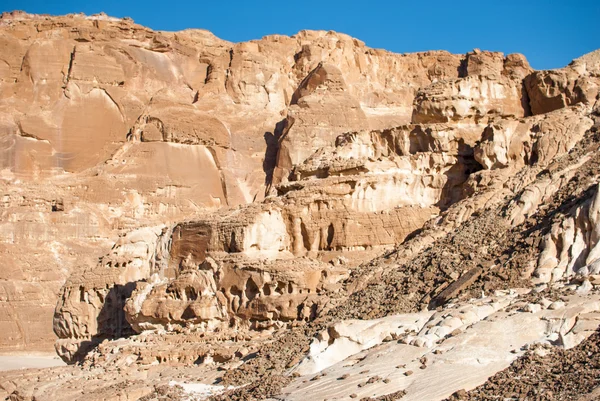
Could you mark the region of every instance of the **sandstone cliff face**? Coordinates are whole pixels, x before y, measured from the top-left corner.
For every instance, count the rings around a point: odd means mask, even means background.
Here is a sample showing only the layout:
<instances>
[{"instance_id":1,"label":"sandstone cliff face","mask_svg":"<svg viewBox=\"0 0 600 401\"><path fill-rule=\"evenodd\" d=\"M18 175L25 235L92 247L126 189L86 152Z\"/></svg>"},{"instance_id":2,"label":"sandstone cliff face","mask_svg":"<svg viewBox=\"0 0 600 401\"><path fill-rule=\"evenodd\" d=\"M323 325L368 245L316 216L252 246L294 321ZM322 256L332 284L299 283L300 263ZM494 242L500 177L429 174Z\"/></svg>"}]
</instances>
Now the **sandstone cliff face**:
<instances>
[{"instance_id":1,"label":"sandstone cliff face","mask_svg":"<svg viewBox=\"0 0 600 401\"><path fill-rule=\"evenodd\" d=\"M15 273L7 273L2 285L7 303L3 305L2 320L14 328L2 340L2 347L46 346L53 341L51 333L41 327L48 327L54 296L70 272L90 263L120 235L134 228L175 221L207 209L238 205L262 199L266 185L286 179L291 168L319 146L333 145L336 135L360 129L378 129L409 122L415 91L435 80L457 77L462 57L442 52L400 55L369 49L356 39L331 32L302 32L294 37L272 36L248 43L234 44L225 42L204 31L192 30L175 33L157 33L128 21L102 16L46 17L15 13L2 16L0 44L2 51L0 116L3 189L5 194L3 255ZM40 314L27 312L40 306L38 299L18 298L15 290L28 288L38 294L46 311ZM40 282L26 283L26 277L48 270ZM39 256L29 256L29 248L40 248ZM322 128L325 116L337 115ZM290 135L282 136L286 124ZM18 327L16 321L30 322Z\"/></svg>"},{"instance_id":2,"label":"sandstone cliff face","mask_svg":"<svg viewBox=\"0 0 600 401\"><path fill-rule=\"evenodd\" d=\"M592 105L596 102L599 88L597 79L599 58L598 50L575 60L567 67L557 70L535 72L523 80L529 94L531 109L534 114L541 114L581 102Z\"/></svg>"},{"instance_id":3,"label":"sandstone cliff face","mask_svg":"<svg viewBox=\"0 0 600 401\"><path fill-rule=\"evenodd\" d=\"M398 55L366 48L359 40L331 32L302 32L294 37L272 36L248 43L230 44L200 30L159 34L131 22L102 16L48 18L15 13L2 18L2 45L6 50L2 73L3 176L14 217L6 226L7 236L22 231L22 238L5 242L6 255L17 255L33 245L56 257L41 256L16 268L25 276L50 265L54 275L35 285L51 307L58 287L70 272L79 269L66 258L94 257L99 243L106 249L118 234L137 227L172 222L205 209L239 205L262 198L264 192L283 195L295 206L281 206L288 242L282 247L297 256L322 252L370 249L397 243L442 209L464 197L462 183L476 169L507 163L505 154L475 144L491 135L494 145L498 124L556 107L552 96L572 99L563 105L579 102L590 103L594 97L594 56L566 68L564 76L584 76L578 83L584 90L557 83L554 96L539 94L545 89L522 56L476 51L463 56L439 52ZM31 217L28 196L38 197L39 220L54 228L55 246L23 219ZM14 329L6 346L18 335L21 344L39 342L27 339L29 325ZM6 321L38 319L18 315L37 303L6 312ZM4 291L14 293L15 280L11 280ZM49 313L42 320L36 326L48 325ZM42 342L52 341L47 331ZM10 184L22 181L21 189ZM460 120L460 129L451 125Z\"/></svg>"},{"instance_id":4,"label":"sandstone cliff face","mask_svg":"<svg viewBox=\"0 0 600 401\"><path fill-rule=\"evenodd\" d=\"M292 37L276 35L245 43L231 44L205 31L155 32L132 22L103 16L45 17L12 12L0 18L0 184L3 190L0 247L4 267L0 275L0 350L48 350L52 345L66 362L82 361L93 381L106 373L116 388L95 383L98 397L111 395L138 399L157 391L143 382L149 378L171 377L170 365L201 369L209 378L216 378L215 362L228 382L238 384L292 371L305 377L327 369L337 375L361 375L357 359L362 354L380 373L394 377L392 362L376 362L381 346L415 363L423 357L435 367L409 380L407 374L386 388L373 376L361 396L409 390L411 399L444 398L463 385L479 384L517 357L506 341L493 352L481 343L472 344L473 333L491 343L503 324L518 328L514 344L561 341L566 349L585 339L597 326L599 270L597 156L600 71L599 52L587 54L559 71L533 71L523 56L475 50L465 55L431 52L401 55L368 48L359 40L333 32L303 31ZM14 376L0 387L15 399L77 397L59 389L80 387L59 373L42 378L57 383L41 390ZM450 361L465 361L471 344L483 355L493 355L469 382L455 378L452 385L424 388L435 377L455 377L443 368ZM292 400L311 390L326 397L351 395L333 376L319 385L300 378L285 389ZM554 290L563 295L562 306L538 298L556 296ZM553 311L568 307L568 318Z\"/></svg>"},{"instance_id":5,"label":"sandstone cliff face","mask_svg":"<svg viewBox=\"0 0 600 401\"><path fill-rule=\"evenodd\" d=\"M288 117L283 123L271 188L272 196L263 205L255 204L167 228L158 248L171 247L167 257L158 261L154 270L137 270L138 277L131 278L128 272L131 259L115 266L120 270L118 279L111 278L102 262L84 274L79 280L94 283L93 276L109 277L100 287L120 294L121 301L111 305L119 322L106 322L106 327L94 327L83 336L77 334L79 325L71 316L85 316L90 321L98 320L107 305L102 302L84 314L78 302L65 302L74 285L67 283L55 315L55 326L73 327L70 331L58 330L57 352L67 360L75 359L102 340L116 336L113 330L172 330L176 327L212 332L230 329L261 330L292 325L317 317L346 270L328 271L327 265L308 265L293 258L304 257L333 262L340 253L356 262L400 242L441 211L464 199L474 191L473 182L486 176L478 170L504 170L500 175L507 177L518 169L530 166L544 166L573 147L593 124L584 107L531 117L522 81L530 71L523 59L476 52L467 56L466 71L475 75L432 83L415 95L411 124L380 130L370 130L363 125L367 115L360 114L360 103L353 102L340 70L331 65L320 63L303 81L292 97ZM520 207L511 213L511 224L520 224L535 207L527 206L526 193L520 197ZM457 85L462 95L425 96L443 85ZM484 204L470 203L470 211L447 227L454 227ZM334 114L308 115L319 108ZM159 124L160 138L165 138L166 126ZM296 276L277 275L290 270L297 271ZM345 133L352 125L360 127L358 132ZM79 297L84 309L89 302L84 295ZM462 107L466 103L490 109ZM488 200L494 192L491 188L484 192ZM318 99L315 107L310 106L312 96ZM347 114L337 107L353 111ZM130 288L121 289L129 281Z\"/></svg>"},{"instance_id":6,"label":"sandstone cliff face","mask_svg":"<svg viewBox=\"0 0 600 401\"><path fill-rule=\"evenodd\" d=\"M2 52L0 117L3 188L5 194L2 247L7 266L12 266L2 283L4 296L2 320L12 327L2 339L2 347L46 347L54 340L47 328L57 290L72 271L80 270L74 260L81 259L81 266L88 264L114 242L118 234L142 226L174 221L206 209L247 203L262 198L277 156L277 123L283 119L301 82L325 60L340 70L351 94L346 96L355 107L362 101L366 105L353 121L339 121L342 131L368 127L367 114L375 126L386 119L395 119L398 109L410 115L412 94L421 83L443 72L419 72L423 60L432 65L440 57L458 63L459 58L445 53L407 57L366 49L362 43L347 36L322 32L303 32L293 38L274 36L250 43L233 44L217 39L208 32L191 30L174 34L153 32L130 21L101 16L48 18L16 13L2 17ZM408 88L406 82L391 82L388 78L399 68L406 72L419 70L418 83ZM40 282L28 283L27 277L48 270ZM43 314L31 313L42 304L46 310ZM32 248L41 249L36 257L25 250ZM314 115L328 111L315 105ZM19 291L31 292L34 296L18 296ZM407 60L396 69L396 60ZM381 65L377 73L370 65ZM54 203L63 205L52 212ZM30 322L18 327L17 321Z\"/></svg>"}]
</instances>

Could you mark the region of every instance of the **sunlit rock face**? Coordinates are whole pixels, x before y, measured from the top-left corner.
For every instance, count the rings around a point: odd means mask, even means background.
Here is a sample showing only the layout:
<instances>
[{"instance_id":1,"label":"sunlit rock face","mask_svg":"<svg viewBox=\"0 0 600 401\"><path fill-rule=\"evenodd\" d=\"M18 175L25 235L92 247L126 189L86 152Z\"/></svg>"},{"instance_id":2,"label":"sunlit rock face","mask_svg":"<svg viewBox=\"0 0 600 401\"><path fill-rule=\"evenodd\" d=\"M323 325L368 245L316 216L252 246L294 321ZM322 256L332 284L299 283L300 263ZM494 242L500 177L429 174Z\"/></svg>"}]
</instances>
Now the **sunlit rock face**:
<instances>
[{"instance_id":1,"label":"sunlit rock face","mask_svg":"<svg viewBox=\"0 0 600 401\"><path fill-rule=\"evenodd\" d=\"M10 267L1 288L7 303L2 316L9 329L0 335L0 348L48 348L54 340L49 328L58 291L72 272L78 274L109 250L117 237L137 228L175 222L204 212L263 200L267 188L276 193L277 184L288 180L291 170L323 146L334 146L337 135L356 130L383 129L410 122L415 91L435 80L458 77L458 69L464 56L440 52L399 55L368 48L357 39L332 32L303 31L293 37L269 36L257 41L235 44L224 41L203 30L158 33L127 20L101 16L46 17L17 13L2 15L0 26L0 137L0 173L4 190L3 211L1 252ZM262 240L236 243L246 254L279 252L282 247L298 254L333 247L369 247L374 235L366 234L360 241L328 240L327 228L340 216L330 215L320 223L305 222L306 235L306 247L287 211L282 211L281 218L269 217L250 230ZM402 223L406 227L378 242L390 244L416 228L431 215L431 211ZM383 210L384 204L356 207ZM278 226L279 234L270 234L273 223ZM34 255L27 249L39 249Z\"/></svg>"},{"instance_id":2,"label":"sunlit rock face","mask_svg":"<svg viewBox=\"0 0 600 401\"><path fill-rule=\"evenodd\" d=\"M368 48L359 40L335 32L303 31L291 37L275 35L244 43L228 43L206 31L156 32L128 20L99 16L42 17L14 12L0 18L0 184L3 190L0 226L0 253L7 267L0 272L0 320L6 328L0 335L0 350L56 350L65 361L80 361L102 341L149 333L190 334L219 339L227 333L252 338L312 322L364 282L347 284L358 266L410 240L398 253L408 260L513 191L521 191L505 209L503 224L514 228L533 216L567 178L533 179L579 144L596 124L600 63L596 51L557 71L533 71L523 56L475 50L462 56L439 51L400 55ZM563 222L554 222L529 270L539 285L577 278L590 283L598 281L595 197L573 207ZM338 344L314 343L330 362L340 358L334 347L348 343L344 323L330 329L338 335ZM423 325L428 313L403 317L422 332L412 340L432 346ZM383 331L367 331L353 352L379 341ZM196 362L174 347L163 358ZM304 361L301 372L317 371L319 363Z\"/></svg>"},{"instance_id":3,"label":"sunlit rock face","mask_svg":"<svg viewBox=\"0 0 600 401\"><path fill-rule=\"evenodd\" d=\"M156 32L130 21L101 15L38 16L17 12L0 16L0 308L0 351L56 351L65 362L80 364L53 370L0 373L0 399L81 399L122 399L195 398L173 384L204 385L218 381L238 386L252 383L271 391L272 378L283 377L278 393L256 393L254 398L399 398L413 400L454 398L479 385L529 351L563 357L584 341L594 341L600 321L599 141L600 119L600 54L596 50L561 69L534 72L523 55L474 50L461 56L442 51L399 54L368 48L359 40L336 32L302 31L293 36L273 35L241 44L224 41L206 31ZM569 363L569 377L585 378L590 369ZM558 392L549 398L577 399ZM585 353L587 364L597 356Z\"/></svg>"},{"instance_id":4,"label":"sunlit rock face","mask_svg":"<svg viewBox=\"0 0 600 401\"><path fill-rule=\"evenodd\" d=\"M579 103L583 103L592 106L596 103L599 91L597 72L600 64L600 55L598 50L574 60L566 67L561 69L544 71L537 71L526 77L524 81L530 100L532 114L542 114Z\"/></svg>"}]
</instances>

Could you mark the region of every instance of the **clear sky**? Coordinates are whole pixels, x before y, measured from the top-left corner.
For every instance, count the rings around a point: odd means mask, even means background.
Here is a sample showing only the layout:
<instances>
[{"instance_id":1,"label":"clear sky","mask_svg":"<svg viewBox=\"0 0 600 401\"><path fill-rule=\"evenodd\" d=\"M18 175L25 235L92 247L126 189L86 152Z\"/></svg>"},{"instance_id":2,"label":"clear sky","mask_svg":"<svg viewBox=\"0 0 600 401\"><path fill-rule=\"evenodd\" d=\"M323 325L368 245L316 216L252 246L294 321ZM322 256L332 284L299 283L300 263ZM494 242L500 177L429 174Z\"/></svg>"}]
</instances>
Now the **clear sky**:
<instances>
[{"instance_id":1,"label":"clear sky","mask_svg":"<svg viewBox=\"0 0 600 401\"><path fill-rule=\"evenodd\" d=\"M132 18L138 23L156 30L174 31L189 28L208 29L220 38L235 42L256 39L269 34L294 34L303 29L335 30L359 38L371 47L382 48L399 53L442 49L457 53L464 53L475 48L513 53L524 53L535 69L559 68L566 65L573 59L600 47L600 0L460 0L431 0L393 1L373 0L355 1L351 0L291 1L209 0L184 1L180 0L145 1L25 0L0 0L0 10L7 11L18 9L33 13L62 14L81 12L91 14L103 11L112 16Z\"/></svg>"}]
</instances>

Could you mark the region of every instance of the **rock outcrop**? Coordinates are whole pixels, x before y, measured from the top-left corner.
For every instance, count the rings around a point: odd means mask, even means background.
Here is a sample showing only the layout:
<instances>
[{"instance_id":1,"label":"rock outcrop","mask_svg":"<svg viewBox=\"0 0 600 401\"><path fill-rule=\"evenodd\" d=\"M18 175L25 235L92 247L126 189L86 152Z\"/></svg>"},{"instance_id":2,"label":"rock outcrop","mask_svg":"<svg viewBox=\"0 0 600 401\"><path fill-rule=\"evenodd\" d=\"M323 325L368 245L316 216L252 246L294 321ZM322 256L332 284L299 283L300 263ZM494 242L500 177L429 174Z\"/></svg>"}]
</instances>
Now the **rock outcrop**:
<instances>
[{"instance_id":1,"label":"rock outcrop","mask_svg":"<svg viewBox=\"0 0 600 401\"><path fill-rule=\"evenodd\" d=\"M531 110L533 114L541 114L579 103L585 103L593 106L597 101L599 91L597 78L600 56L598 50L574 60L569 66L558 70L537 71L526 77L524 82L530 101Z\"/></svg>"},{"instance_id":2,"label":"rock outcrop","mask_svg":"<svg viewBox=\"0 0 600 401\"><path fill-rule=\"evenodd\" d=\"M296 115L297 123L289 138L301 145L305 135L318 135L317 143L333 145L336 138L325 129L315 131L322 114L332 115L330 107L348 108L348 114L331 121L337 134L409 122L415 90L433 80L454 75L462 57L439 51L406 56L368 49L357 39L331 32L302 32L294 37L272 36L248 43L234 44L219 39L205 31L191 30L175 33L156 33L129 20L99 16L40 17L17 12L2 15L0 45L4 50L0 70L0 156L5 215L14 217L4 220L2 251L7 264L14 266L1 285L6 295L1 319L12 328L0 340L1 348L46 347L54 341L48 328L58 289L72 272L77 273L125 233L136 228L175 222L211 208L231 207L262 199L273 176L285 118ZM28 283L26 277L48 270L40 282ZM327 90L319 80L346 84ZM21 298L15 294L24 290L36 296ZM30 248L41 249L37 256L27 253ZM43 304L44 313L29 312ZM60 210L52 208L56 202L64 204ZM320 106L321 96L331 102ZM297 145L291 152L306 152ZM280 168L290 169L294 166L281 164Z\"/></svg>"},{"instance_id":3,"label":"rock outcrop","mask_svg":"<svg viewBox=\"0 0 600 401\"><path fill-rule=\"evenodd\" d=\"M3 191L0 227L0 253L5 266L0 275L0 351L55 349L64 360L78 365L33 372L0 374L0 394L13 400L202 398L199 388L221 399L282 396L288 399L347 397L455 398L526 357L529 350L587 348L600 324L599 138L600 120L600 53L589 53L559 71L533 71L524 56L476 50L461 56L440 51L399 55L368 48L359 40L335 32L303 31L291 37L276 35L234 45L204 31L156 32L130 21L104 15L49 17L16 12L3 14L0 21L0 182Z\"/></svg>"},{"instance_id":4,"label":"rock outcrop","mask_svg":"<svg viewBox=\"0 0 600 401\"><path fill-rule=\"evenodd\" d=\"M153 32L128 20L99 16L42 17L17 12L2 15L0 41L3 52L0 74L2 93L0 100L0 158L7 212L15 218L5 221L3 253L9 261L33 247L44 251L24 263L17 263L18 273L7 275L12 281L2 283L4 293L15 294L14 286L35 288L36 300L19 299L7 294L9 305L20 302L19 307L2 311L3 320L13 327L5 339L0 338L1 347L46 347L53 341L51 332L40 327L48 327L57 290L70 274L81 270L70 260L89 258L80 267L97 257L100 243L105 250L118 236L137 228L175 222L211 208L231 207L262 199L266 189L286 178L292 168L322 145L334 146L336 135L351 131L381 129L410 122L415 91L437 79L456 78L463 56L440 52L398 55L365 47L360 41L334 32L301 32L294 37L272 36L248 43L232 44L201 30L166 33ZM22 278L48 268L53 272L33 287ZM54 246L36 225L23 223L34 218L53 232ZM26 310L39 306L42 297L45 312L33 315ZM63 209L53 211L52 203L63 202ZM406 231L421 224L408 222ZM17 328L16 321L30 322Z\"/></svg>"}]
</instances>

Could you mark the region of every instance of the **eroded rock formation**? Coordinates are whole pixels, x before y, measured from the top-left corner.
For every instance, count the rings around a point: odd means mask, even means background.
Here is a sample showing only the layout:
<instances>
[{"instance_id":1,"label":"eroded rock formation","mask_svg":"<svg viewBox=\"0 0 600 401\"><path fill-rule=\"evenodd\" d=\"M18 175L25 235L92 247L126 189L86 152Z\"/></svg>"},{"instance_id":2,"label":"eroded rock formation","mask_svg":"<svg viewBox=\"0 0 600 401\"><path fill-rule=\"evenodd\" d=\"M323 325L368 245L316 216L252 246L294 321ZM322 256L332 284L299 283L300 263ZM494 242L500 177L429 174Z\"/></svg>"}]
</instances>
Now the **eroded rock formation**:
<instances>
[{"instance_id":1,"label":"eroded rock formation","mask_svg":"<svg viewBox=\"0 0 600 401\"><path fill-rule=\"evenodd\" d=\"M559 71L532 71L524 56L475 50L465 55L431 52L400 55L368 48L359 40L333 32L303 31L292 37L276 35L245 43L228 43L205 31L155 32L125 19L78 15L47 17L14 12L0 18L0 180L3 190L0 250L6 267L0 274L0 319L7 328L0 333L0 350L48 349L57 334L56 351L65 361L83 364L39 373L1 375L0 390L13 399L157 399L162 396L183 397L187 387L168 390L176 378L254 385L233 389L221 397L272 396L282 392L287 399L303 399L308 392L327 398L386 396L437 400L479 385L539 343L573 349L598 328L600 274L598 208L600 53L589 53Z\"/></svg>"}]
</instances>

